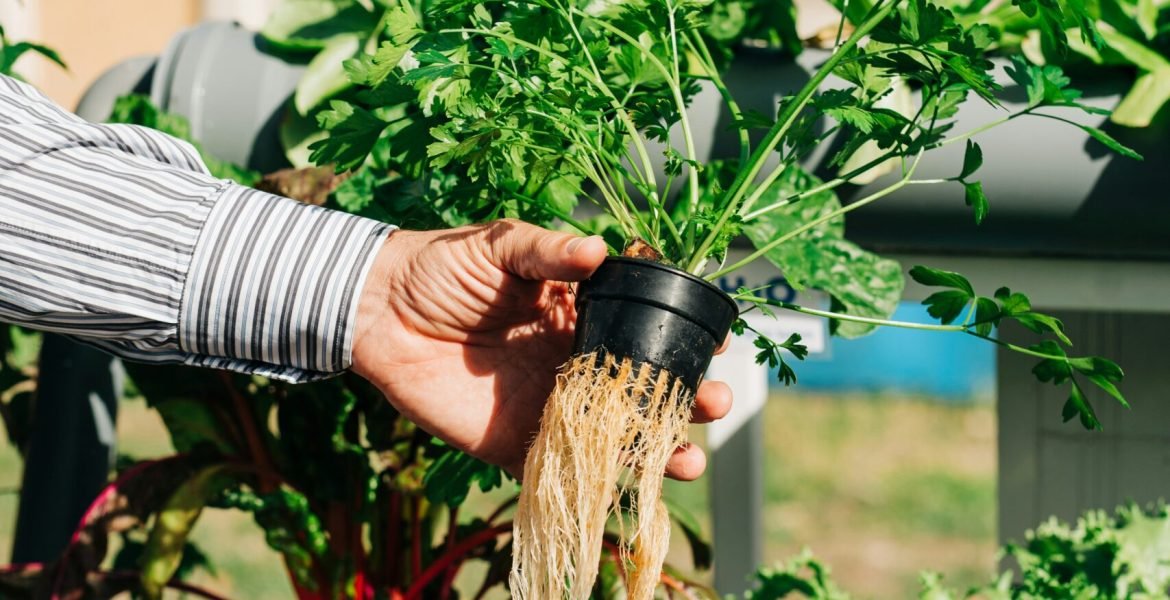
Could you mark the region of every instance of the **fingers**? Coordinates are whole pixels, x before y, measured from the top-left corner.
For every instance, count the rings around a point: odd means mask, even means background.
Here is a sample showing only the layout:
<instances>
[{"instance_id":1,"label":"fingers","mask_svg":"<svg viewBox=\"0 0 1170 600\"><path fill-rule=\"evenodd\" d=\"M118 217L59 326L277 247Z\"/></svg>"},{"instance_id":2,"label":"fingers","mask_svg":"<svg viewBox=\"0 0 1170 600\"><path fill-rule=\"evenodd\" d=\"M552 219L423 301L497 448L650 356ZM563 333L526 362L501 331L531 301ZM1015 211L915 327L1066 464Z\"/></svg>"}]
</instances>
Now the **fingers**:
<instances>
[{"instance_id":1,"label":"fingers","mask_svg":"<svg viewBox=\"0 0 1170 600\"><path fill-rule=\"evenodd\" d=\"M706 456L702 449L691 442L677 448L667 464L665 476L682 481L693 481L702 475L706 467Z\"/></svg>"},{"instance_id":2,"label":"fingers","mask_svg":"<svg viewBox=\"0 0 1170 600\"><path fill-rule=\"evenodd\" d=\"M726 384L720 381L705 381L700 384L691 416L693 423L708 423L722 418L728 414L732 406L733 401L731 388Z\"/></svg>"},{"instance_id":3,"label":"fingers","mask_svg":"<svg viewBox=\"0 0 1170 600\"><path fill-rule=\"evenodd\" d=\"M498 267L521 278L536 281L580 281L589 277L607 256L606 244L599 236L581 237L568 233L551 231L517 221L499 221L488 228L488 254Z\"/></svg>"},{"instance_id":4,"label":"fingers","mask_svg":"<svg viewBox=\"0 0 1170 600\"><path fill-rule=\"evenodd\" d=\"M722 418L728 414L732 405L732 391L728 385L719 381L706 381L700 384L692 414L692 423L708 423ZM693 481L703 474L706 467L706 456L702 449L690 442L677 448L668 462L666 469L667 477L684 481Z\"/></svg>"},{"instance_id":5,"label":"fingers","mask_svg":"<svg viewBox=\"0 0 1170 600\"><path fill-rule=\"evenodd\" d=\"M732 334L729 333L725 338L720 346L715 350L715 355L719 355L725 352L728 348L731 341Z\"/></svg>"},{"instance_id":6,"label":"fingers","mask_svg":"<svg viewBox=\"0 0 1170 600\"><path fill-rule=\"evenodd\" d=\"M728 385L719 381L706 381L700 384L692 414L692 423L708 423L726 416L732 407L732 391ZM702 449L690 442L675 450L666 467L666 475L671 478L686 481L691 481L701 476L706 467L706 456Z\"/></svg>"}]
</instances>

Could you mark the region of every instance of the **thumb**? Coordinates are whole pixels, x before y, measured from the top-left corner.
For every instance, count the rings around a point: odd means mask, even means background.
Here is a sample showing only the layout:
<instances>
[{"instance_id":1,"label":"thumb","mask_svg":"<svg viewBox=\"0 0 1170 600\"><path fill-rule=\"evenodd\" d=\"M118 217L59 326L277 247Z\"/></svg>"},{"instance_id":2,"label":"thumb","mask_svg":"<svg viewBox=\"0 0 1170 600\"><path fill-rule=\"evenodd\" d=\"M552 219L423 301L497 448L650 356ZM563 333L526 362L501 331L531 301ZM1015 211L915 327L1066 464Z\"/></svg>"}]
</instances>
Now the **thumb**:
<instances>
[{"instance_id":1,"label":"thumb","mask_svg":"<svg viewBox=\"0 0 1170 600\"><path fill-rule=\"evenodd\" d=\"M551 231L529 224L513 221L500 221L489 228L490 254L498 267L511 274L527 280L579 281L588 278L600 265L607 255L606 245L599 236L581 237L568 233Z\"/></svg>"}]
</instances>

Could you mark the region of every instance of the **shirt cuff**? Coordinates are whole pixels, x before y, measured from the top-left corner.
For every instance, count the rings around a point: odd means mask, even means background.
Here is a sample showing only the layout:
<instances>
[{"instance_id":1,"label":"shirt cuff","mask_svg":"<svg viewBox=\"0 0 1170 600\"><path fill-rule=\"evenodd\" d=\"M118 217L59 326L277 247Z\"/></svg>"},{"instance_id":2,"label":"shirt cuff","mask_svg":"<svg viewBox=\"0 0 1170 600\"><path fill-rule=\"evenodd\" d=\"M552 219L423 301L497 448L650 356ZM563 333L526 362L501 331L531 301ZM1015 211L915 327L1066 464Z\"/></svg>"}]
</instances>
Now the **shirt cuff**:
<instances>
[{"instance_id":1,"label":"shirt cuff","mask_svg":"<svg viewBox=\"0 0 1170 600\"><path fill-rule=\"evenodd\" d=\"M186 364L248 372L287 381L299 382L325 378L350 367L354 325L361 289L378 250L393 227L380 222L303 203L233 184L226 189L212 208L197 242L185 283L179 315L178 334L180 348L189 354Z\"/></svg>"}]
</instances>

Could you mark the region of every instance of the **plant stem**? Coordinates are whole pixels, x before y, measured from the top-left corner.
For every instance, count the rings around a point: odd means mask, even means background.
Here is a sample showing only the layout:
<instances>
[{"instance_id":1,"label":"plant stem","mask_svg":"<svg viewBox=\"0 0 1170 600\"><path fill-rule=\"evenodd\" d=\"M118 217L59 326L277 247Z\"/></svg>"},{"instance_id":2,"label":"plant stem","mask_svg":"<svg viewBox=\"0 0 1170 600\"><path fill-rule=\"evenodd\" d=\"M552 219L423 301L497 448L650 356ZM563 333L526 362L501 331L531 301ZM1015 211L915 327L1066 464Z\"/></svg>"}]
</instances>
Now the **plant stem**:
<instances>
[{"instance_id":1,"label":"plant stem","mask_svg":"<svg viewBox=\"0 0 1170 600\"><path fill-rule=\"evenodd\" d=\"M764 299L752 294L739 294L732 297L737 300L781 308L790 311L831 319L873 325L908 329L934 331L965 332L970 326L929 324L874 318L827 311L807 307L788 302Z\"/></svg>"},{"instance_id":2,"label":"plant stem","mask_svg":"<svg viewBox=\"0 0 1170 600\"><path fill-rule=\"evenodd\" d=\"M846 55L866 36L893 11L901 0L890 0L889 2L876 4L866 19L818 70L792 100L785 105L775 125L769 130L760 146L753 152L746 167L742 166L734 181L728 190L720 218L692 255L685 269L697 275L715 242L733 215L737 214L747 189L756 179L772 151L778 146L820 86Z\"/></svg>"},{"instance_id":3,"label":"plant stem","mask_svg":"<svg viewBox=\"0 0 1170 600\"><path fill-rule=\"evenodd\" d=\"M622 107L625 101L619 99L604 82L604 78L580 32L573 18L573 11L557 3L557 7L564 15L582 52L586 57L600 90L604 92L610 99L615 109ZM620 185L619 178L609 171L599 162L599 166L608 178L607 182L614 194L618 194L615 183ZM662 245L657 239L657 233L649 226L642 223L643 233L657 245ZM645 185L647 178L654 178L653 173L647 162L643 160L643 168L647 171L639 176ZM620 196L626 203L630 205L626 211L627 215L637 215L637 210L624 193ZM636 130L632 130L631 135L638 136Z\"/></svg>"},{"instance_id":4,"label":"plant stem","mask_svg":"<svg viewBox=\"0 0 1170 600\"><path fill-rule=\"evenodd\" d=\"M677 41L678 35L675 20L675 8L672 2L669 13L670 31L670 36L673 58L672 63L674 78L670 86L674 96L679 112L680 125L682 129L687 156L691 163L687 165L688 180L690 189L690 213L695 214L698 210L700 194L698 176L698 159L693 136L689 120L688 107L681 90L681 79L679 69L680 58ZM644 49L646 53L657 61L652 52Z\"/></svg>"},{"instance_id":5,"label":"plant stem","mask_svg":"<svg viewBox=\"0 0 1170 600\"><path fill-rule=\"evenodd\" d=\"M1043 359L1069 361L1067 356L1044 353L1004 341L989 335L980 334L972 328L986 323L978 321L961 325L928 324L867 317L810 308L788 302L765 299L749 293L733 295L733 299L760 305L765 305L805 314L831 319L885 327L942 332L960 332L995 344L1018 353Z\"/></svg>"},{"instance_id":6,"label":"plant stem","mask_svg":"<svg viewBox=\"0 0 1170 600\"><path fill-rule=\"evenodd\" d=\"M850 172L816 186L798 194L793 195L771 204L749 212L742 216L743 221L747 222L774 210L811 196L834 189L850 181L853 177L862 174L879 164L895 157L898 153L892 151L872 160ZM751 204L745 204L743 208L750 208Z\"/></svg>"},{"instance_id":7,"label":"plant stem","mask_svg":"<svg viewBox=\"0 0 1170 600\"><path fill-rule=\"evenodd\" d=\"M922 157L921 150L910 167L899 181L883 189L853 203L835 210L809 222L775 239L760 247L745 258L729 266L724 267L710 274L703 277L710 282L721 276L739 269L765 255L773 249L790 240L822 224L854 210L858 209L897 191L909 183Z\"/></svg>"},{"instance_id":8,"label":"plant stem","mask_svg":"<svg viewBox=\"0 0 1170 600\"><path fill-rule=\"evenodd\" d=\"M652 51L644 46L635 38L608 22L598 19L597 25L619 37L640 50L644 56L662 75L670 89L679 115L679 123L683 133L684 143L687 159L691 162L687 166L689 185L691 192L690 205L693 213L697 208L699 196L698 171L696 165L698 161L688 115L686 102L682 95L680 84L672 70L667 68ZM579 9L573 8L572 12L585 16L589 16ZM676 69L679 58L676 51L673 59ZM672 27L671 36L676 35L673 26L673 10L671 16Z\"/></svg>"},{"instance_id":9,"label":"plant stem","mask_svg":"<svg viewBox=\"0 0 1170 600\"><path fill-rule=\"evenodd\" d=\"M414 497L411 506L411 555L410 559L411 575L411 582L418 582L421 573L422 555L421 557L423 547L422 540L422 498Z\"/></svg>"},{"instance_id":10,"label":"plant stem","mask_svg":"<svg viewBox=\"0 0 1170 600\"><path fill-rule=\"evenodd\" d=\"M647 196L648 200L651 204L659 213L663 215L661 221L666 224L668 232L679 248L683 248L685 243L681 235L673 221L666 212L664 207L658 200L657 195Z\"/></svg>"},{"instance_id":11,"label":"plant stem","mask_svg":"<svg viewBox=\"0 0 1170 600\"><path fill-rule=\"evenodd\" d=\"M453 562L461 559L469 552L500 535L511 531L513 526L510 521L478 532L469 536L434 561L412 584L404 596L405 600L418 600L433 579L444 572Z\"/></svg>"},{"instance_id":12,"label":"plant stem","mask_svg":"<svg viewBox=\"0 0 1170 600\"><path fill-rule=\"evenodd\" d=\"M702 60L704 68L710 80L722 97L734 120L742 121L743 117L742 110L721 77L708 48L701 35L697 31L692 31L684 39L688 46L699 55ZM751 152L751 146L749 132L745 127L736 127L740 145L740 164L746 164Z\"/></svg>"},{"instance_id":13,"label":"plant stem","mask_svg":"<svg viewBox=\"0 0 1170 600\"><path fill-rule=\"evenodd\" d=\"M662 572L660 576L660 582L667 588L668 592L676 591L689 598L690 596L685 585L665 572Z\"/></svg>"},{"instance_id":14,"label":"plant stem","mask_svg":"<svg viewBox=\"0 0 1170 600\"><path fill-rule=\"evenodd\" d=\"M1018 353L1039 358L1046 359L1059 360L1068 363L1068 356L1047 354L1024 347L1009 343L987 335L983 335L973 331L968 330L964 332L972 336L995 344Z\"/></svg>"},{"instance_id":15,"label":"plant stem","mask_svg":"<svg viewBox=\"0 0 1170 600\"><path fill-rule=\"evenodd\" d=\"M988 123L966 132L937 142L926 147L929 150L945 146L955 142L964 140L1006 123L1021 116L1031 113L1034 107L1030 107Z\"/></svg>"},{"instance_id":16,"label":"plant stem","mask_svg":"<svg viewBox=\"0 0 1170 600\"><path fill-rule=\"evenodd\" d=\"M276 472L266 446L260 435L259 428L254 415L247 402L235 387L232 376L226 372L219 372L220 379L232 401L232 405L239 426L243 433L250 458L256 463L258 476L258 492L267 493L273 491L279 484L279 479L274 480L270 478L268 474Z\"/></svg>"},{"instance_id":17,"label":"plant stem","mask_svg":"<svg viewBox=\"0 0 1170 600\"><path fill-rule=\"evenodd\" d=\"M838 25L834 40L834 46L835 48L839 46L842 38L846 21L846 15L848 11L849 4L849 0L843 0L840 11L841 15Z\"/></svg>"},{"instance_id":18,"label":"plant stem","mask_svg":"<svg viewBox=\"0 0 1170 600\"><path fill-rule=\"evenodd\" d=\"M505 511L518 503L519 496L514 496L509 499L497 507L489 516L485 521L485 522L490 524L502 515Z\"/></svg>"},{"instance_id":19,"label":"plant stem","mask_svg":"<svg viewBox=\"0 0 1170 600\"><path fill-rule=\"evenodd\" d=\"M746 222L787 205L818 193L836 188L880 163L895 157L896 152L889 152L846 174L833 179L799 194L785 198L779 201L744 214L742 218ZM1033 113L1038 116L1051 116L1032 112L1030 108L1012 114L959 135L928 145L925 149L935 149L957 141L961 141L1006 123L1018 117ZM952 179L928 179L907 181L905 185L915 185L945 183L955 181ZM756 193L744 204L744 208L750 208L761 193ZM766 189L765 185L761 184L760 189Z\"/></svg>"}]
</instances>

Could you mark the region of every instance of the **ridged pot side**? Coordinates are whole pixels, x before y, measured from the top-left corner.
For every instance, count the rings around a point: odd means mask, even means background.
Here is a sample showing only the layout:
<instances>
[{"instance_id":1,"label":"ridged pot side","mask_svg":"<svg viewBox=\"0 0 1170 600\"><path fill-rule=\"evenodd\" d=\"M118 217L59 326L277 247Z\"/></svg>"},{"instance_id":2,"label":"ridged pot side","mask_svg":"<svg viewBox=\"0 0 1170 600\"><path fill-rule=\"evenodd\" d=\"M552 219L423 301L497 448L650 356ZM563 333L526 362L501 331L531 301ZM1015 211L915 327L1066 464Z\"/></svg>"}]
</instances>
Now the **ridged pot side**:
<instances>
[{"instance_id":1,"label":"ridged pot side","mask_svg":"<svg viewBox=\"0 0 1170 600\"><path fill-rule=\"evenodd\" d=\"M629 358L636 363L648 363L675 376L692 391L696 390L716 350L724 340L738 314L738 306L728 295L714 285L690 274L661 263L626 257L609 257L590 279L579 285L577 296L578 315L574 353L580 355L602 350L619 359Z\"/></svg>"}]
</instances>

